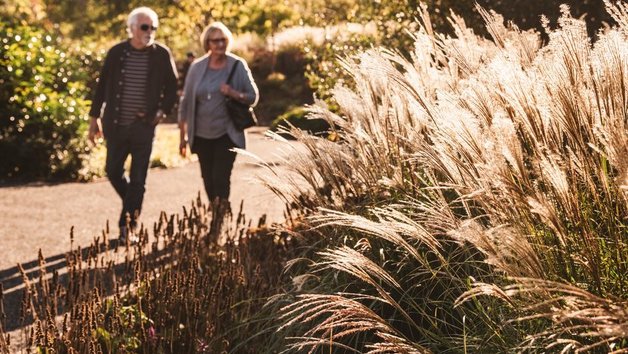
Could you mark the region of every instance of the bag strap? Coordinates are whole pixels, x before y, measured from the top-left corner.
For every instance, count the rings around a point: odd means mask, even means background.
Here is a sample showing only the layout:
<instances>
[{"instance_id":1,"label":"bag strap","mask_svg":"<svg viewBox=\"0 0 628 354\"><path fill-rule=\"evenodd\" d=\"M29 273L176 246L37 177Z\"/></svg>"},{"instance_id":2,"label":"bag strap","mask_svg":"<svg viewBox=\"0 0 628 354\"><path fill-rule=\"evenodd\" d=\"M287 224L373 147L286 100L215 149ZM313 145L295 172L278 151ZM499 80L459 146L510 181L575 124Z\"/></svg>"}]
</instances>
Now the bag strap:
<instances>
[{"instance_id":1,"label":"bag strap","mask_svg":"<svg viewBox=\"0 0 628 354\"><path fill-rule=\"evenodd\" d=\"M237 66L240 62L240 61L236 59L236 61L231 69L227 79L226 82L227 83L229 83L234 73Z\"/></svg>"}]
</instances>

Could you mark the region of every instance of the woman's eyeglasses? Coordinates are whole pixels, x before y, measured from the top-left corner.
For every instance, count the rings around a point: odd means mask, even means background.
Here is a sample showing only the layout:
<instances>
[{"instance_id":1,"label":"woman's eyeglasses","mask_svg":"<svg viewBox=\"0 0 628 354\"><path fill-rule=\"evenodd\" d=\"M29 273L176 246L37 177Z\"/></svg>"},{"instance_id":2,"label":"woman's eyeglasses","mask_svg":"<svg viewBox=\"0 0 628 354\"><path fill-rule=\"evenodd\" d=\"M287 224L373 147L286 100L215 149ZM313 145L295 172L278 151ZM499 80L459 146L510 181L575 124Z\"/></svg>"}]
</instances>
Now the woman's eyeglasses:
<instances>
[{"instance_id":1,"label":"woman's eyeglasses","mask_svg":"<svg viewBox=\"0 0 628 354\"><path fill-rule=\"evenodd\" d=\"M157 27L146 24L143 24L138 27L143 31L146 32L150 29L150 30L155 31L157 30Z\"/></svg>"},{"instance_id":2,"label":"woman's eyeglasses","mask_svg":"<svg viewBox=\"0 0 628 354\"><path fill-rule=\"evenodd\" d=\"M210 39L207 41L213 44L226 43L226 38L216 38L214 39Z\"/></svg>"}]
</instances>

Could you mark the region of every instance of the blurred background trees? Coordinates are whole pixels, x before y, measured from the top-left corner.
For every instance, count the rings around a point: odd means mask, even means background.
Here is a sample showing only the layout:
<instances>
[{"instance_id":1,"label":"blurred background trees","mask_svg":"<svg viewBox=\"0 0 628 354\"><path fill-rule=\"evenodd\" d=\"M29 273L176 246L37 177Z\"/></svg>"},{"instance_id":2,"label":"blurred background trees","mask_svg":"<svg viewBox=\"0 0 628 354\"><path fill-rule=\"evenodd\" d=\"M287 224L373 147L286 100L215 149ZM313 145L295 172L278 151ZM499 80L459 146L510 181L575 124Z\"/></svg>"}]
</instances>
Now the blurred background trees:
<instances>
[{"instance_id":1,"label":"blurred background trees","mask_svg":"<svg viewBox=\"0 0 628 354\"><path fill-rule=\"evenodd\" d=\"M235 51L249 62L261 92L261 99L257 110L262 124L269 124L278 117L288 117L295 125L304 120L302 106L312 102L313 94L322 99L330 97L329 92L337 83L346 81L336 59L368 47L383 45L403 53L413 47L412 33L417 29L415 21L419 16L420 1L366 0L282 0L170 0L130 1L112 0L104 2L95 0L14 0L0 3L0 14L2 18L0 68L2 87L0 94L0 180L23 179L75 179L89 147L83 143L83 135L87 125L86 109L97 72L106 49L126 36L126 16L132 8L143 5L153 7L160 16L158 39L170 47L178 61L184 61L186 52L191 51L198 56L203 55L198 38L204 26L213 20L223 21L236 35ZM494 10L523 29L542 31L540 15L545 14L550 18L558 18L560 3L568 3L573 16L585 18L591 38L610 21L602 2L590 0L551 1L530 0L477 0L481 6ZM486 35L482 19L474 7L475 1L431 0L425 2L434 29L445 33L452 32L446 16L455 11L477 33Z\"/></svg>"},{"instance_id":2,"label":"blurred background trees","mask_svg":"<svg viewBox=\"0 0 628 354\"><path fill-rule=\"evenodd\" d=\"M82 135L85 129L84 113L88 106L89 85L94 81L94 74L99 65L92 52L83 48L77 43L67 43L55 32L36 25L31 25L23 18L37 14L21 12L21 16L9 16L0 13L0 38L2 49L0 60L0 103L0 153L2 157L0 165L0 178L57 179L76 179L84 156L88 151Z\"/></svg>"}]
</instances>

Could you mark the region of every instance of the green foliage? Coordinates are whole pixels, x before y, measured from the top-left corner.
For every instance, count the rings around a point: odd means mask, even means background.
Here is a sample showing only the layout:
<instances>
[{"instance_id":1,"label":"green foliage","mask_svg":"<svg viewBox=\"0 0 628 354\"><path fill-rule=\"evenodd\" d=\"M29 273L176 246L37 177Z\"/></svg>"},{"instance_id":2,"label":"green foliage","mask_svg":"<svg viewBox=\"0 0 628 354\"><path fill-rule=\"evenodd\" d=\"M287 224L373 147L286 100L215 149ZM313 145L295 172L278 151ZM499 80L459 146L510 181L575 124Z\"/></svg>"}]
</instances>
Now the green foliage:
<instances>
[{"instance_id":1,"label":"green foliage","mask_svg":"<svg viewBox=\"0 0 628 354\"><path fill-rule=\"evenodd\" d=\"M301 47L294 45L282 45L273 53L264 47L246 55L252 58L249 64L258 87L260 94L260 99L255 110L261 124L268 125L279 116L294 107L312 103L312 92L304 78L305 62L305 57Z\"/></svg>"},{"instance_id":2,"label":"green foliage","mask_svg":"<svg viewBox=\"0 0 628 354\"><path fill-rule=\"evenodd\" d=\"M275 131L289 131L293 126L310 134L318 136L326 136L330 127L328 123L324 120L319 118L315 118L309 119L307 116L307 112L305 108L301 106L288 109L285 113L281 115L272 122L270 128ZM287 137L292 137L288 134L281 134Z\"/></svg>"},{"instance_id":3,"label":"green foliage","mask_svg":"<svg viewBox=\"0 0 628 354\"><path fill-rule=\"evenodd\" d=\"M253 32L265 37L273 34L279 30L297 23L297 14L291 6L290 2L286 0L282 1L264 0L249 0L243 2L239 8L236 18L238 20L236 28L241 32Z\"/></svg>"},{"instance_id":4,"label":"green foliage","mask_svg":"<svg viewBox=\"0 0 628 354\"><path fill-rule=\"evenodd\" d=\"M73 38L105 44L126 37L126 21L128 13L135 7L146 6L153 8L160 18L160 26L158 38L169 46L177 57L183 58L185 52L192 50L199 54L201 50L198 39L204 27L212 21L222 21L235 33L253 32L264 36L271 35L281 29L298 23L298 14L289 1L249 0L230 1L220 0L201 1L195 0L168 1L164 0L138 1L110 1L104 2L93 0L77 1L63 0L43 0L46 16L49 21L59 25L65 35Z\"/></svg>"},{"instance_id":5,"label":"green foliage","mask_svg":"<svg viewBox=\"0 0 628 354\"><path fill-rule=\"evenodd\" d=\"M89 151L82 138L87 127L85 115L88 105L86 83L91 81L97 61L93 54L76 46L68 47L55 33L14 21L4 15L0 27L1 54L0 61L0 82L3 88L0 94L0 153L3 157L0 166L0 178L45 178L74 178L81 165L82 156Z\"/></svg>"},{"instance_id":6,"label":"green foliage","mask_svg":"<svg viewBox=\"0 0 628 354\"><path fill-rule=\"evenodd\" d=\"M332 89L338 85L352 85L351 74L342 69L338 61L340 53L345 53L342 55L350 55L369 48L375 41L375 36L361 33L349 33L347 38L340 40L336 37L332 40L325 38L324 42L319 44L311 40L305 44L307 63L305 75L311 87L316 93L318 98L328 101L331 107L336 107L332 99Z\"/></svg>"},{"instance_id":7,"label":"green foliage","mask_svg":"<svg viewBox=\"0 0 628 354\"><path fill-rule=\"evenodd\" d=\"M109 299L104 301L104 321L110 325L115 319L119 324L115 331L108 330L103 326L93 330L92 335L104 350L109 353L116 352L136 352L142 347L142 343L141 339L150 334L150 328L154 328L154 324L136 304L124 306L118 306L114 300Z\"/></svg>"}]
</instances>

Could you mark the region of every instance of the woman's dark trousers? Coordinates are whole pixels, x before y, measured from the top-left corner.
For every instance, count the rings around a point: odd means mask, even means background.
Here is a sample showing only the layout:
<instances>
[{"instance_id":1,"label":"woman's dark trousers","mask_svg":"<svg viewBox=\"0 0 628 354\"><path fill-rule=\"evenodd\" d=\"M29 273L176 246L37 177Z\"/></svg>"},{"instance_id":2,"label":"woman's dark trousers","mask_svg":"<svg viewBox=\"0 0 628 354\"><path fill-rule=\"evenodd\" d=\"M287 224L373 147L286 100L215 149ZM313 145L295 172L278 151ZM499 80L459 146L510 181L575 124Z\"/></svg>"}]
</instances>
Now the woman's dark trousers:
<instances>
[{"instance_id":1,"label":"woman's dark trousers","mask_svg":"<svg viewBox=\"0 0 628 354\"><path fill-rule=\"evenodd\" d=\"M198 156L205 189L211 204L215 199L228 200L230 193L230 178L236 156L236 153L229 150L236 147L227 134L215 139L207 139L196 136L194 139L194 151Z\"/></svg>"},{"instance_id":2,"label":"woman's dark trousers","mask_svg":"<svg viewBox=\"0 0 628 354\"><path fill-rule=\"evenodd\" d=\"M134 229L137 225L137 219L140 215L145 189L145 185L154 135L154 126L147 123L138 121L126 126L117 126L107 139L106 173L112 185L122 200L122 209L118 223L120 227L127 225L127 215L129 219L129 226ZM129 155L131 155L131 165L128 179L124 174L124 163Z\"/></svg>"}]
</instances>

